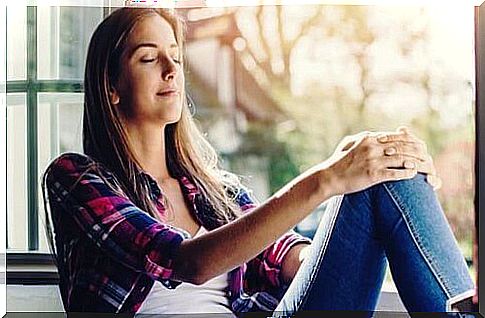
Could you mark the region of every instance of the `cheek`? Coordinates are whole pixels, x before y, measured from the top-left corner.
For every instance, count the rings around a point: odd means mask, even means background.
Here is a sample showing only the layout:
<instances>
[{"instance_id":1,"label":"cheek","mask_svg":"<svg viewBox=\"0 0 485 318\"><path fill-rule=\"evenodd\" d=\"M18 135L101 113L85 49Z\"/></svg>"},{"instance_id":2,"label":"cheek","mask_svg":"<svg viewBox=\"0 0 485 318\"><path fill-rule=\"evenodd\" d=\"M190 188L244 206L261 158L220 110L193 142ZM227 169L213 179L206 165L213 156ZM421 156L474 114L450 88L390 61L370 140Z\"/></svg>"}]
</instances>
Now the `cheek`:
<instances>
[{"instance_id":1,"label":"cheek","mask_svg":"<svg viewBox=\"0 0 485 318\"><path fill-rule=\"evenodd\" d=\"M180 90L181 92L180 99L181 104L184 99L184 96L186 92L185 89L185 78L183 72L182 75L181 75L176 78L177 86Z\"/></svg>"},{"instance_id":2,"label":"cheek","mask_svg":"<svg viewBox=\"0 0 485 318\"><path fill-rule=\"evenodd\" d=\"M177 83L180 89L183 89L185 84L185 77L183 71L181 71L179 76L177 78Z\"/></svg>"},{"instance_id":3,"label":"cheek","mask_svg":"<svg viewBox=\"0 0 485 318\"><path fill-rule=\"evenodd\" d=\"M135 99L138 92L139 92L140 88L140 81L133 77L133 76L134 75L129 72L123 72L120 77L118 84L119 92L122 99L124 103L129 103Z\"/></svg>"}]
</instances>

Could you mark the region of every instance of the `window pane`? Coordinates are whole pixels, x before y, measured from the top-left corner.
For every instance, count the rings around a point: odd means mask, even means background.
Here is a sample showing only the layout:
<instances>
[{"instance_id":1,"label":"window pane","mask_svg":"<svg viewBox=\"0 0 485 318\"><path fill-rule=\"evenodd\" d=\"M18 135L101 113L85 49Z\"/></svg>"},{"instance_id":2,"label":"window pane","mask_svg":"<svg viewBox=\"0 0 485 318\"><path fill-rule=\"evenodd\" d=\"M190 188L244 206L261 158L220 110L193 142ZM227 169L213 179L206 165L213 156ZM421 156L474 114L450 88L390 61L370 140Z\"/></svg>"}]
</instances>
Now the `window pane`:
<instances>
[{"instance_id":1,"label":"window pane","mask_svg":"<svg viewBox=\"0 0 485 318\"><path fill-rule=\"evenodd\" d=\"M42 180L42 175L48 164L57 156L61 153L69 151L82 152L82 122L83 100L83 94L77 93L44 93L39 95L38 104L39 104L38 121L38 143L39 147L38 152L39 159L38 166L39 175L38 180ZM39 249L42 251L48 251L48 247L45 234L44 219L44 209L41 188L39 188Z\"/></svg>"},{"instance_id":2,"label":"window pane","mask_svg":"<svg viewBox=\"0 0 485 318\"><path fill-rule=\"evenodd\" d=\"M7 228L8 250L27 250L27 186L26 182L27 178L26 147L26 98L25 94L7 94L7 185L8 189L7 194Z\"/></svg>"},{"instance_id":3,"label":"window pane","mask_svg":"<svg viewBox=\"0 0 485 318\"><path fill-rule=\"evenodd\" d=\"M25 6L19 5L7 6L7 76L7 80L20 80L26 78L26 28L27 24L26 17L27 10Z\"/></svg>"},{"instance_id":4,"label":"window pane","mask_svg":"<svg viewBox=\"0 0 485 318\"><path fill-rule=\"evenodd\" d=\"M102 18L103 7L46 7L38 6L38 74L40 79L82 79L84 75L84 68L85 58L90 37L95 28L100 22ZM100 0L100 5L104 2Z\"/></svg>"}]
</instances>

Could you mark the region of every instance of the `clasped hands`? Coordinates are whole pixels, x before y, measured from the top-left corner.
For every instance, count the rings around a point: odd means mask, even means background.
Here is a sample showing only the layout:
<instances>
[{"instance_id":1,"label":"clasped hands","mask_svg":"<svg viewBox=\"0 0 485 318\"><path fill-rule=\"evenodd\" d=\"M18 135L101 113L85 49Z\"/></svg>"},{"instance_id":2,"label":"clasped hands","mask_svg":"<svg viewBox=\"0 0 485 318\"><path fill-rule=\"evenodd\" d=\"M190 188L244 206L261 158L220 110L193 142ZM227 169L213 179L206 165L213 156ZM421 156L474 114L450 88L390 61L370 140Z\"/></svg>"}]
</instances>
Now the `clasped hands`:
<instances>
[{"instance_id":1,"label":"clasped hands","mask_svg":"<svg viewBox=\"0 0 485 318\"><path fill-rule=\"evenodd\" d=\"M329 160L329 164L335 163L344 157L356 147L360 145L361 148L365 147L366 151L373 154L370 158L377 158L374 165L377 175L380 169L389 173L391 167L395 169L411 169L426 175L426 181L432 186L434 190L438 190L442 186L442 181L438 176L431 156L429 155L426 143L414 135L405 127L399 127L396 132L370 132L366 131L358 134L345 137L338 145L334 154ZM385 178L379 174L378 178ZM360 153L363 150L359 149Z\"/></svg>"}]
</instances>

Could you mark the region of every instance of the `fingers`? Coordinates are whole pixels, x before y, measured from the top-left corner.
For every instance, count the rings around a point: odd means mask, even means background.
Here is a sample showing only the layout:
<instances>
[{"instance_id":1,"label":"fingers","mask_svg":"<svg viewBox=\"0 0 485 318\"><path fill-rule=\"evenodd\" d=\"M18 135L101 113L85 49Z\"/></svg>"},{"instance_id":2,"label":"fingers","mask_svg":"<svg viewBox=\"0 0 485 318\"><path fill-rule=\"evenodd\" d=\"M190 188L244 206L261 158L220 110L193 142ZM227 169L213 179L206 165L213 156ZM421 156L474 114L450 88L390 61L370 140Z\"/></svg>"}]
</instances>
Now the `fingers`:
<instances>
[{"instance_id":1,"label":"fingers","mask_svg":"<svg viewBox=\"0 0 485 318\"><path fill-rule=\"evenodd\" d=\"M436 175L437 173L437 172L432 159L430 155L426 156L429 157L423 162L418 162L418 172L420 172L429 175Z\"/></svg>"},{"instance_id":2,"label":"fingers","mask_svg":"<svg viewBox=\"0 0 485 318\"><path fill-rule=\"evenodd\" d=\"M387 180L396 180L405 179L410 176L412 176L419 172L426 174L426 181L432 186L435 191L441 188L442 184L442 180L436 174L435 168L431 160L424 162L414 159L416 158L395 154L397 155L383 157L375 163L374 168L378 171L382 171L383 177L391 178ZM410 170L407 172L402 170ZM400 171L402 172L396 172L395 170Z\"/></svg>"},{"instance_id":3,"label":"fingers","mask_svg":"<svg viewBox=\"0 0 485 318\"><path fill-rule=\"evenodd\" d=\"M391 142L386 144L384 150L384 155L391 155L398 154L413 157L424 162L424 161L428 160L428 156L426 151L423 148L421 144L413 142L407 142L397 141L395 142Z\"/></svg>"},{"instance_id":4,"label":"fingers","mask_svg":"<svg viewBox=\"0 0 485 318\"><path fill-rule=\"evenodd\" d=\"M398 127L397 133L388 135L388 138L380 138L385 140L382 144L389 145L384 151L386 155L399 154L420 160L416 161L418 171L427 175L427 182L437 191L442 185L442 181L437 175L436 169L434 165L432 157L428 154L426 144L418 138L409 132L408 127ZM407 142L404 140L412 140L411 142Z\"/></svg>"},{"instance_id":5,"label":"fingers","mask_svg":"<svg viewBox=\"0 0 485 318\"><path fill-rule=\"evenodd\" d=\"M400 133L381 134L381 135L377 137L377 140L381 143L403 142L411 143L415 143L419 145L424 148L426 148L426 146L425 142L413 135L414 134L400 132Z\"/></svg>"},{"instance_id":6,"label":"fingers","mask_svg":"<svg viewBox=\"0 0 485 318\"><path fill-rule=\"evenodd\" d=\"M414 169L385 169L387 170L383 170L384 177L389 181L394 180L401 180L410 179L416 176L418 170Z\"/></svg>"},{"instance_id":7,"label":"fingers","mask_svg":"<svg viewBox=\"0 0 485 318\"><path fill-rule=\"evenodd\" d=\"M386 156L381 158L377 160L378 168L376 169L400 169L404 168L409 169L414 169L418 171L419 164L417 160L415 158L401 155L394 155L392 156Z\"/></svg>"},{"instance_id":8,"label":"fingers","mask_svg":"<svg viewBox=\"0 0 485 318\"><path fill-rule=\"evenodd\" d=\"M383 169L379 172L381 180L379 181L395 181L409 179L413 178L417 174L417 170L416 169L408 168L410 169L407 168L403 169Z\"/></svg>"},{"instance_id":9,"label":"fingers","mask_svg":"<svg viewBox=\"0 0 485 318\"><path fill-rule=\"evenodd\" d=\"M403 126L398 128L396 132L382 133L373 133L365 132L362 143L361 150L367 158L376 163L374 169L382 171L380 177L389 178L389 180L397 180L401 178L405 179L412 175L412 171L407 172L403 170L411 170L422 173L427 175L426 181L436 190L440 188L442 184L441 180L438 176L431 156L429 155L426 143L411 133L409 129Z\"/></svg>"},{"instance_id":10,"label":"fingers","mask_svg":"<svg viewBox=\"0 0 485 318\"><path fill-rule=\"evenodd\" d=\"M382 133L378 136L377 140L381 143L386 144L384 143L401 142L414 143L416 144L426 152L427 152L427 148L426 143L417 137L408 130L408 128L404 127L399 127L398 132L392 133Z\"/></svg>"},{"instance_id":11,"label":"fingers","mask_svg":"<svg viewBox=\"0 0 485 318\"><path fill-rule=\"evenodd\" d=\"M435 191L440 189L442 185L442 182L441 178L436 175L432 174L430 174L426 176L426 181L432 186Z\"/></svg>"},{"instance_id":12,"label":"fingers","mask_svg":"<svg viewBox=\"0 0 485 318\"><path fill-rule=\"evenodd\" d=\"M370 158L376 158L384 156L402 155L408 157L413 158L424 163L430 160L430 157L422 146L421 144L413 142L406 142L398 141L388 142L384 144L378 143L375 138L371 137L365 137L363 141L360 146L360 150L364 153Z\"/></svg>"},{"instance_id":13,"label":"fingers","mask_svg":"<svg viewBox=\"0 0 485 318\"><path fill-rule=\"evenodd\" d=\"M425 154L425 160L421 162L418 162L418 172L426 174L426 181L432 186L435 191L441 188L442 184L442 180L437 174L436 168L435 168L432 157L428 153L426 143L421 140L411 133L407 127L402 126L397 129L397 134L391 134L389 138L381 138L387 141L383 142L391 142L394 140L401 140L399 139L408 140L412 140L421 147L421 155Z\"/></svg>"},{"instance_id":14,"label":"fingers","mask_svg":"<svg viewBox=\"0 0 485 318\"><path fill-rule=\"evenodd\" d=\"M380 169L378 169L382 181L393 181L409 179L414 177L418 172L419 161L412 157L405 156L401 155L395 155L391 156L381 157Z\"/></svg>"},{"instance_id":15,"label":"fingers","mask_svg":"<svg viewBox=\"0 0 485 318\"><path fill-rule=\"evenodd\" d=\"M432 161L423 161L413 156L402 154L392 154L394 155L383 156L376 158L376 161L379 166L376 168L386 168L390 169L401 168L415 168L419 172L426 174L436 175L436 171Z\"/></svg>"},{"instance_id":16,"label":"fingers","mask_svg":"<svg viewBox=\"0 0 485 318\"><path fill-rule=\"evenodd\" d=\"M398 154L414 158L419 160L418 165L418 172L429 174L437 174L431 157L428 153L427 147L425 142L421 140L411 133L407 127L402 126L398 128L396 133L382 134L376 139L385 147L384 151L385 155L391 155Z\"/></svg>"}]
</instances>

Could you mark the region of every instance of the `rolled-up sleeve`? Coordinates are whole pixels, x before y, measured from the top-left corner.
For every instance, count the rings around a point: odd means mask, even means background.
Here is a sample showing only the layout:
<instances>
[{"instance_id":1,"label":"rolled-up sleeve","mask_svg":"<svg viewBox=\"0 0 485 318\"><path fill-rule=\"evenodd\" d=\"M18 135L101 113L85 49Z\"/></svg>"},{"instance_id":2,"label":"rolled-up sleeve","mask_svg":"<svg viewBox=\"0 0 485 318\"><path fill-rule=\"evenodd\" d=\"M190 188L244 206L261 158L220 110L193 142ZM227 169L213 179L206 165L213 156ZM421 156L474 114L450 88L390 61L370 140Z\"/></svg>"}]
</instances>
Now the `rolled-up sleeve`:
<instances>
[{"instance_id":1,"label":"rolled-up sleeve","mask_svg":"<svg viewBox=\"0 0 485 318\"><path fill-rule=\"evenodd\" d=\"M113 176L106 170L90 169L96 163L90 158L81 154L70 153L62 155L52 162L46 172L46 187L53 221L65 216L72 218L79 227L82 233L110 257L130 268L138 272L142 272L154 279L160 281L169 288L174 288L181 282L171 281L173 258L182 241L190 236L184 231L160 222L133 204L121 191L114 188L112 184L106 181ZM58 230L54 221L54 230Z\"/></svg>"},{"instance_id":2,"label":"rolled-up sleeve","mask_svg":"<svg viewBox=\"0 0 485 318\"><path fill-rule=\"evenodd\" d=\"M285 256L294 245L301 243L311 244L311 239L303 236L292 229L283 235L258 255L247 263L245 282L246 287L251 290L259 290L276 289L287 287L283 283L281 275L282 264ZM250 196L250 191L246 189L241 189L237 197L237 201L241 207L242 210L245 214L258 206L257 201Z\"/></svg>"}]
</instances>

